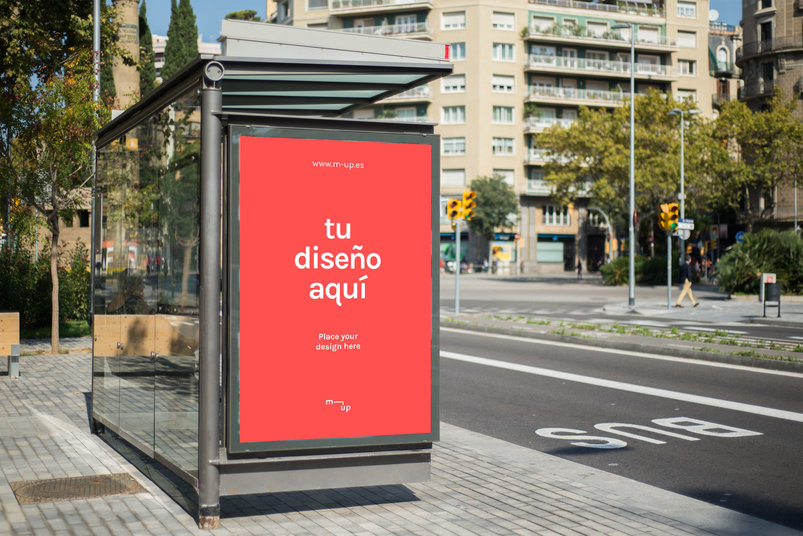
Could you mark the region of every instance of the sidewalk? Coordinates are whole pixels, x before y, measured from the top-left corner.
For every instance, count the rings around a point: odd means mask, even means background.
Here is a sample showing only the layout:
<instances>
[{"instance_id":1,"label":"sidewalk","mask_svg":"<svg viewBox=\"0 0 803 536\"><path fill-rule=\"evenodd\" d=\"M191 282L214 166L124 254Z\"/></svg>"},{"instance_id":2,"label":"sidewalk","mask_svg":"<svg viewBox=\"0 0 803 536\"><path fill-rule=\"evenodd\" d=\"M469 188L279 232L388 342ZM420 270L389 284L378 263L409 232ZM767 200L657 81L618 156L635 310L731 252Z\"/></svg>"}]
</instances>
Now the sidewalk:
<instances>
[{"instance_id":1,"label":"sidewalk","mask_svg":"<svg viewBox=\"0 0 803 536\"><path fill-rule=\"evenodd\" d=\"M802 533L734 512L443 423L442 438L433 448L432 476L429 482L406 485L256 495L226 498L222 502L221 528L211 534L414 535L516 534L553 536L736 535L789 536ZM91 364L89 353L73 353L64 355L27 355L20 358L21 377L13 379L0 370L0 534L151 535L209 534L197 528L194 520L133 466L87 430ZM20 481L110 474L123 472L134 477L145 490L138 493L77 500L20 505L10 485Z\"/></svg>"}]
</instances>

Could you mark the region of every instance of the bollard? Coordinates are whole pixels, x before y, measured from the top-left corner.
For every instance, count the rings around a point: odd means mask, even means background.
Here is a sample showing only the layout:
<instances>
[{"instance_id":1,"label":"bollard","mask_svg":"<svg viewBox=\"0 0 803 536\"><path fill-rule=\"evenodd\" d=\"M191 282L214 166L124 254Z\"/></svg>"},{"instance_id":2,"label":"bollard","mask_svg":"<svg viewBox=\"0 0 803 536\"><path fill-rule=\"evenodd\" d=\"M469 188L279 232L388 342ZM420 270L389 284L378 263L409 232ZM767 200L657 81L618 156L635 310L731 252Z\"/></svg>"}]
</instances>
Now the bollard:
<instances>
[{"instance_id":1,"label":"bollard","mask_svg":"<svg viewBox=\"0 0 803 536\"><path fill-rule=\"evenodd\" d=\"M8 357L8 377L20 377L19 367L20 345L18 344L10 344L10 354Z\"/></svg>"}]
</instances>

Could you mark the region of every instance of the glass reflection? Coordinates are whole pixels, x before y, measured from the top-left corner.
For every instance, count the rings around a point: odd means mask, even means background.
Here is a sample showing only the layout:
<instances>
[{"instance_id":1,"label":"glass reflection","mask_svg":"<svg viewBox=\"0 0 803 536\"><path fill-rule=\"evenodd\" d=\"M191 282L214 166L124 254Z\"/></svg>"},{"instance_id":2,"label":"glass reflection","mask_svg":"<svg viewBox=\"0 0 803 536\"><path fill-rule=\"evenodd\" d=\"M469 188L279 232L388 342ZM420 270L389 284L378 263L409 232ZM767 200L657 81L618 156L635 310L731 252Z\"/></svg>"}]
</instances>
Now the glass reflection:
<instances>
[{"instance_id":1,"label":"glass reflection","mask_svg":"<svg viewBox=\"0 0 803 536\"><path fill-rule=\"evenodd\" d=\"M198 89L190 90L171 104L99 151L95 210L101 217L94 255L95 292L93 298L95 308L93 362L93 416L147 454L154 455L189 474L197 473L197 381L199 277L198 256L200 229L200 101Z\"/></svg>"}]
</instances>

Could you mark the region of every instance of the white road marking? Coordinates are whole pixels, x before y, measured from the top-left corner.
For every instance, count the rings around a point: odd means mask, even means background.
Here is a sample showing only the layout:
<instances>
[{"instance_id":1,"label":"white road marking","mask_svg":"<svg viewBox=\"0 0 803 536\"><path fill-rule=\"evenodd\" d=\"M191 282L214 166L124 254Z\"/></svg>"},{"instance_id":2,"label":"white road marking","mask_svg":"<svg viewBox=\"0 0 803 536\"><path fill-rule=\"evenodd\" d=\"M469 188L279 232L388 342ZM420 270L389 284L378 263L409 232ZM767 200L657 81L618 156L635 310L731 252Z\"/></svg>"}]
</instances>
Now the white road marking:
<instances>
[{"instance_id":1,"label":"white road marking","mask_svg":"<svg viewBox=\"0 0 803 536\"><path fill-rule=\"evenodd\" d=\"M803 340L803 337L799 336L791 336L787 338L798 340Z\"/></svg>"},{"instance_id":2,"label":"white road marking","mask_svg":"<svg viewBox=\"0 0 803 536\"><path fill-rule=\"evenodd\" d=\"M440 351L441 357L486 366L552 378L652 396L748 413L803 423L803 413L799 413L709 397L622 382L558 371L543 368L445 351Z\"/></svg>"},{"instance_id":3,"label":"white road marking","mask_svg":"<svg viewBox=\"0 0 803 536\"><path fill-rule=\"evenodd\" d=\"M736 330L727 330L712 328L708 328L696 326L680 326L679 329L709 332L713 333L718 332L724 332L730 334L747 334L748 332Z\"/></svg>"},{"instance_id":4,"label":"white road marking","mask_svg":"<svg viewBox=\"0 0 803 536\"><path fill-rule=\"evenodd\" d=\"M440 330L449 332L522 342L541 345L561 347L587 351L613 354L690 364L758 373L803 378L803 373L766 369L733 364L675 357L657 354L607 348L554 341L550 341L509 335L478 332L453 328L441 327Z\"/></svg>"}]
</instances>

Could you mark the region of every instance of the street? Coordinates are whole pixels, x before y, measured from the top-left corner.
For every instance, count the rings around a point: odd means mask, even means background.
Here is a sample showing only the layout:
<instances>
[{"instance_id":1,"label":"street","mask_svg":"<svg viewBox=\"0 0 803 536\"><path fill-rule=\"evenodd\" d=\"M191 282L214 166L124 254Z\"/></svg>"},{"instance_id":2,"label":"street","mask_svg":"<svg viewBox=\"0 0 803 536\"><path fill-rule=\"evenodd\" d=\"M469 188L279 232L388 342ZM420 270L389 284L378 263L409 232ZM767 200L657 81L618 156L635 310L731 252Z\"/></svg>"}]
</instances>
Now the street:
<instances>
[{"instance_id":1,"label":"street","mask_svg":"<svg viewBox=\"0 0 803 536\"><path fill-rule=\"evenodd\" d=\"M714 504L803 530L803 459L800 455L803 431L803 375L645 355L637 353L498 335L483 334L441 327L441 419L446 422Z\"/></svg>"}]
</instances>

